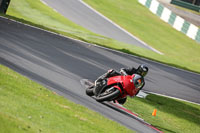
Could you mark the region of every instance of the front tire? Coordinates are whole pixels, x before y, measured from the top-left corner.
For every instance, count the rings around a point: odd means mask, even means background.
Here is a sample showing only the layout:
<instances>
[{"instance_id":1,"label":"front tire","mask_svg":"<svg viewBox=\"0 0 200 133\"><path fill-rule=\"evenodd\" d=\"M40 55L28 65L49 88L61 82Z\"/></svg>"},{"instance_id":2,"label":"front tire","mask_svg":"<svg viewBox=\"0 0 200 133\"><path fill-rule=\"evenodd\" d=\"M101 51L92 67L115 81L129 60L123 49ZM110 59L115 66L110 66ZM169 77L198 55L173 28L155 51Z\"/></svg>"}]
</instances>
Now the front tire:
<instances>
[{"instance_id":1,"label":"front tire","mask_svg":"<svg viewBox=\"0 0 200 133\"><path fill-rule=\"evenodd\" d=\"M112 101L112 100L120 95L120 91L116 88L113 87L111 91L109 92L106 91L100 94L96 97L96 101L100 102L107 101Z\"/></svg>"},{"instance_id":2,"label":"front tire","mask_svg":"<svg viewBox=\"0 0 200 133\"><path fill-rule=\"evenodd\" d=\"M91 86L87 88L86 89L86 94L89 96L94 96L93 90L95 86L93 86L95 85Z\"/></svg>"}]
</instances>

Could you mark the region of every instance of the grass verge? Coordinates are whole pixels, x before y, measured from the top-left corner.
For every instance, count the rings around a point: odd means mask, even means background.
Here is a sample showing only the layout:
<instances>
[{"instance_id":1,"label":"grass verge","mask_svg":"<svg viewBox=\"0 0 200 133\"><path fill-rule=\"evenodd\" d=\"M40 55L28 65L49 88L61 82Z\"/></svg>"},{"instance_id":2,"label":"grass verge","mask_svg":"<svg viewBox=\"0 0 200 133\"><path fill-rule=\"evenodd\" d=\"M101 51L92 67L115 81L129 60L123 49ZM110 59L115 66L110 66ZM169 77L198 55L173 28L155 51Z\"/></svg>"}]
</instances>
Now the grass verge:
<instances>
[{"instance_id":1,"label":"grass verge","mask_svg":"<svg viewBox=\"0 0 200 133\"><path fill-rule=\"evenodd\" d=\"M14 133L29 132L46 132L50 133L61 132L83 132L87 133L102 132L134 132L117 123L107 119L95 112L88 109L84 107L73 103L60 96L55 93L32 81L20 75L4 66L0 65L0 133L6 133L10 132Z\"/></svg>"},{"instance_id":2,"label":"grass verge","mask_svg":"<svg viewBox=\"0 0 200 133\"><path fill-rule=\"evenodd\" d=\"M74 38L106 47L121 51L127 53L143 57L160 62L184 69L200 73L200 64L197 62L200 62L200 46L194 41L188 38L183 34L176 31L167 24L163 22L157 17L149 12L146 8L141 5L140 6L136 0L120 1L104 0L100 1L96 0L84 0L91 5L99 11L126 29L158 50L164 53L166 55L160 55L149 50L144 49L128 44L123 43L91 32L81 26L77 25L72 22L45 5L39 0L12 0L9 7L6 17L7 17L45 29L61 34Z\"/></svg>"},{"instance_id":3,"label":"grass verge","mask_svg":"<svg viewBox=\"0 0 200 133\"><path fill-rule=\"evenodd\" d=\"M196 43L170 27L164 23L135 1L117 1L113 2L109 0L107 1L103 0L99 3L95 0L92 2L87 0L91 5L104 14L115 21L116 18L119 18L119 24L123 27L129 30L135 35L162 52L166 54L163 56L159 55L151 51L140 48L127 44L122 43L93 33L73 23L59 14L55 12L50 8L44 5L38 0L33 1L29 0L12 0L9 8L7 17L26 23L64 35L92 43L122 51L128 53L133 54L162 62L193 71L200 72L199 64L195 62L199 62L199 47ZM119 126L93 112L86 109L80 105L76 105L38 85L27 79L2 66L0 66L0 119L1 122L0 127L0 132L20 132L24 131L35 132L63 132L67 131L76 132L125 132L129 130L120 127L115 130ZM160 97L151 95L144 99L135 98L130 100L125 106L142 115L140 116L160 129L167 132L181 132L199 131L199 106ZM151 114L154 108L158 108L157 116L152 118ZM113 16L113 11L119 13L114 15ZM132 24L135 28L129 27ZM152 23L147 23L150 19ZM124 22L128 25L123 25ZM129 20L126 18L133 18Z\"/></svg>"},{"instance_id":4,"label":"grass verge","mask_svg":"<svg viewBox=\"0 0 200 133\"><path fill-rule=\"evenodd\" d=\"M129 98L127 103L125 105L126 108L132 110L132 111L137 113L142 118L146 121L150 123L162 131L166 133L168 132L171 133L199 133L200 129L200 106L195 104L185 102L164 97L151 94L146 97L146 99L143 99L136 97L133 99ZM154 109L158 109L157 110L156 116L152 116L152 113Z\"/></svg>"},{"instance_id":5,"label":"grass verge","mask_svg":"<svg viewBox=\"0 0 200 133\"><path fill-rule=\"evenodd\" d=\"M95 9L128 31L148 44L154 48L164 53L165 57L158 55L155 56L150 53L143 54L143 56L169 64L186 69L188 69L200 72L200 58L200 46L199 44L182 33L176 30L168 24L159 19L160 18L150 12L147 8L140 4L139 4L138 0L100 0L102 1L96 0L83 0L90 5Z\"/></svg>"},{"instance_id":6,"label":"grass verge","mask_svg":"<svg viewBox=\"0 0 200 133\"><path fill-rule=\"evenodd\" d=\"M51 31L60 34L77 39L87 42L96 44L102 46L122 51L126 50L129 51L134 51L137 53L144 53L148 51L153 54L155 53L149 50L145 50L142 48L120 42L94 33L72 22L63 16L56 12L51 8L45 5L39 0L33 0L35 1L29 0L12 0L8 9L6 17L25 23Z\"/></svg>"}]
</instances>

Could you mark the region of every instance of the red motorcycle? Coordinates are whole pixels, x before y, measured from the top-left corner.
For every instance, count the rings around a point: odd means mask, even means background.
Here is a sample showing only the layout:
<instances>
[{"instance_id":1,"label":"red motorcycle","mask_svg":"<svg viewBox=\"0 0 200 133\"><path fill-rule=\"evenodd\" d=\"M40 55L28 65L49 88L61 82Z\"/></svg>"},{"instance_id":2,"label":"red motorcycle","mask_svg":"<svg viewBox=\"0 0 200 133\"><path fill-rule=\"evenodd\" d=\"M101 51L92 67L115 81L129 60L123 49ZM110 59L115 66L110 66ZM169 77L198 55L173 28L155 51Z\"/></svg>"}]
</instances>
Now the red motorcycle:
<instances>
[{"instance_id":1,"label":"red motorcycle","mask_svg":"<svg viewBox=\"0 0 200 133\"><path fill-rule=\"evenodd\" d=\"M123 76L121 75L103 79L102 81L94 84L86 89L86 94L90 96L94 96L94 97L98 102L109 101L113 101L123 99L127 97L128 96L132 97L135 96L144 85L144 78L141 76L137 74L132 74L134 75L129 75Z\"/></svg>"}]
</instances>

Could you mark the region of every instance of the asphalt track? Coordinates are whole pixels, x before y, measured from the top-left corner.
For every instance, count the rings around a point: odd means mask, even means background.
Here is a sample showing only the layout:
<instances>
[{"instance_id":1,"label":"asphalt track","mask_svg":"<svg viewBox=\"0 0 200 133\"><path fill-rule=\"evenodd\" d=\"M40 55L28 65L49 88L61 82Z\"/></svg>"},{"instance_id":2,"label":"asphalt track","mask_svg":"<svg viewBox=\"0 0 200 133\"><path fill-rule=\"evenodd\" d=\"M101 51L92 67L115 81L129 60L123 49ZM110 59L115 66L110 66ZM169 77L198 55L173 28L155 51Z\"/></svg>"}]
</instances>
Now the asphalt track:
<instances>
[{"instance_id":1,"label":"asphalt track","mask_svg":"<svg viewBox=\"0 0 200 133\"><path fill-rule=\"evenodd\" d=\"M0 63L34 80L50 89L51 89L71 100L79 104L81 104L100 113L109 118L129 128L138 132L155 132L155 131L136 120L126 115L116 111L102 104L98 103L93 99L85 95L85 91L80 82L81 79L88 79L95 80L100 75L104 73L110 68L119 69L122 67L133 66L137 66L143 63L148 64L150 71L146 79L146 85L144 89L145 90L176 97L195 102L200 103L199 94L200 96L200 82L199 84L200 75L180 70L140 58L120 53L85 43L60 36L38 29L27 26L2 18L0 18Z\"/></svg>"},{"instance_id":2,"label":"asphalt track","mask_svg":"<svg viewBox=\"0 0 200 133\"><path fill-rule=\"evenodd\" d=\"M132 35L124 31L100 15L89 8L84 4L83 4L82 0L61 0L57 1L53 0L41 0L44 2L67 18L74 22L75 23L84 27L95 33L108 37L112 38L119 41L145 48L150 49L157 52L155 49L153 49L145 43L140 40Z\"/></svg>"}]
</instances>

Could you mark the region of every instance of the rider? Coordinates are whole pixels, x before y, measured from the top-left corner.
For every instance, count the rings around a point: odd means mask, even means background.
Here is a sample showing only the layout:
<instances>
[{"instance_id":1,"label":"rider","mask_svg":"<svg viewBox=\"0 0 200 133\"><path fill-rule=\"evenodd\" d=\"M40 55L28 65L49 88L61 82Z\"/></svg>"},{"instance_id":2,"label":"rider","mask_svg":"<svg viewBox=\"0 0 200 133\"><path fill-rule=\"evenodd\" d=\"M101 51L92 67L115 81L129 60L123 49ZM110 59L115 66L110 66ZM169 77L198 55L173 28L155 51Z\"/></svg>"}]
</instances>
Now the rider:
<instances>
[{"instance_id":1,"label":"rider","mask_svg":"<svg viewBox=\"0 0 200 133\"><path fill-rule=\"evenodd\" d=\"M136 74L140 75L144 78L145 76L148 72L148 67L146 65L142 64L143 65L139 65L139 67L137 69L133 67L131 68L121 68L120 73L116 71L113 69L108 70L108 72L99 77L95 82L96 83L102 81L103 79L115 76L124 75L129 75Z\"/></svg>"},{"instance_id":2,"label":"rider","mask_svg":"<svg viewBox=\"0 0 200 133\"><path fill-rule=\"evenodd\" d=\"M146 65L142 64L143 65L139 65L139 67L137 69L133 67L131 68L121 68L120 73L112 69L110 70L108 70L108 72L99 77L95 82L95 84L97 84L104 79L107 78L115 76L124 75L128 75L137 74L141 76L143 77L141 78L144 78L148 72L148 67ZM120 104L124 104L126 102L126 98L122 98L124 99L120 99L116 101L120 103ZM143 84L139 89L141 90L143 87L145 83L143 79L142 81L143 81L142 85Z\"/></svg>"}]
</instances>

